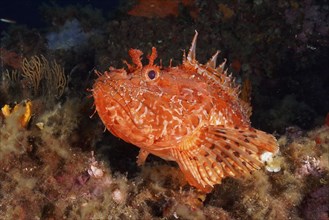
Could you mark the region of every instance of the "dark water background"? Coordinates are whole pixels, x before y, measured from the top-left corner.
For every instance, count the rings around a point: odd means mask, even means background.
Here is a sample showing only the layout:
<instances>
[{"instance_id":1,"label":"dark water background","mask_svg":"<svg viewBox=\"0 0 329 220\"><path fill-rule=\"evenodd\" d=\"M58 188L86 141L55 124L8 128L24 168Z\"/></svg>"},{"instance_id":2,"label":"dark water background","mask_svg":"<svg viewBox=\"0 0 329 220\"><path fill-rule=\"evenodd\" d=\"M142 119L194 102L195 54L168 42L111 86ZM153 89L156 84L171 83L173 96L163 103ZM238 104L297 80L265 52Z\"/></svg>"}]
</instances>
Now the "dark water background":
<instances>
[{"instance_id":1,"label":"dark water background","mask_svg":"<svg viewBox=\"0 0 329 220\"><path fill-rule=\"evenodd\" d=\"M41 15L40 10L40 6L44 4L50 5L54 3L57 5L64 7L65 6L78 4L83 5L90 5L93 7L106 11L110 12L114 10L119 5L119 0L111 0L107 1L101 0L89 0L73 1L59 0L53 1L31 0L17 0L15 1L5 1L1 3L0 12L0 18L4 18L16 21L17 24L27 25L28 27L35 28L39 28L44 27L47 25L44 21ZM8 24L0 22L0 31L1 31L8 27Z\"/></svg>"}]
</instances>

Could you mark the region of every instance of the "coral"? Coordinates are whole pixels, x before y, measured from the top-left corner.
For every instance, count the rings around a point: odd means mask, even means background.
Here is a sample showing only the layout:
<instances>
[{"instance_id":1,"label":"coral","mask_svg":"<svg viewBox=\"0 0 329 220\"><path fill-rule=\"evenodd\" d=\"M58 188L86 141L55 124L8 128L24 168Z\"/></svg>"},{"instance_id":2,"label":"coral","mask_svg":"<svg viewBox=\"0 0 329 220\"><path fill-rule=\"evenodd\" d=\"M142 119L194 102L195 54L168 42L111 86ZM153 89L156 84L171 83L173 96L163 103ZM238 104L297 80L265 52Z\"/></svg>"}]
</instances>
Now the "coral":
<instances>
[{"instance_id":1,"label":"coral","mask_svg":"<svg viewBox=\"0 0 329 220\"><path fill-rule=\"evenodd\" d=\"M24 58L22 64L22 76L27 79L29 83L31 88L33 88L33 93L35 97L39 94L40 90L39 88L41 83L43 83L43 89L45 94L49 97L47 98L54 97L58 99L63 95L67 84L67 79L64 70L55 60L49 63L49 61L42 55L40 56L32 56L30 59Z\"/></svg>"},{"instance_id":2,"label":"coral","mask_svg":"<svg viewBox=\"0 0 329 220\"><path fill-rule=\"evenodd\" d=\"M8 95L7 99L17 100L18 99L30 99L43 96L47 97L48 100L60 99L64 93L67 87L67 77L65 73L64 68L55 60L49 61L45 56L41 55L39 56L35 55L28 58L26 57L22 58L20 69L14 70L5 69L1 74L2 74L0 81L0 88L2 92Z\"/></svg>"}]
</instances>

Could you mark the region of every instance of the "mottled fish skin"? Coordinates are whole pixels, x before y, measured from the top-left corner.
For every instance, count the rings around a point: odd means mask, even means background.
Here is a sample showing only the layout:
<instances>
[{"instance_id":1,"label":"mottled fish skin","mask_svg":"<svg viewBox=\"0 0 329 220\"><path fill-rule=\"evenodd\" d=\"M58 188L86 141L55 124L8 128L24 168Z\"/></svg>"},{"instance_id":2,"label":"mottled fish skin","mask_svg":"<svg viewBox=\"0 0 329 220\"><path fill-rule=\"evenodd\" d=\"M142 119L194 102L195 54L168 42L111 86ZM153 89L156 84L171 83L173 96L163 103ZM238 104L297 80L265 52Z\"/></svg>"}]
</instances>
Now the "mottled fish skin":
<instances>
[{"instance_id":1,"label":"mottled fish skin","mask_svg":"<svg viewBox=\"0 0 329 220\"><path fill-rule=\"evenodd\" d=\"M97 112L107 129L114 135L139 147L140 151L137 162L139 166L143 164L150 153L158 156L166 160L176 161L190 184L203 192L210 192L215 184L219 184L224 177L231 176L236 177L247 175L253 170L258 169L262 166L261 155L269 152L275 154L278 150L277 140L271 135L251 127L250 122L251 108L249 104L239 99L239 87L235 85L233 78L229 76L224 68L225 62L217 66L216 62L219 51L204 65L199 63L196 59L196 42L198 34L196 31L187 57L184 52L182 64L176 67L164 67L153 63L157 57L157 51L153 46L148 65L143 65L141 61L142 51L135 49L130 49L129 54L132 60L132 64L127 64L127 69L116 69L112 67L99 77L93 85L93 95Z\"/></svg>"}]
</instances>

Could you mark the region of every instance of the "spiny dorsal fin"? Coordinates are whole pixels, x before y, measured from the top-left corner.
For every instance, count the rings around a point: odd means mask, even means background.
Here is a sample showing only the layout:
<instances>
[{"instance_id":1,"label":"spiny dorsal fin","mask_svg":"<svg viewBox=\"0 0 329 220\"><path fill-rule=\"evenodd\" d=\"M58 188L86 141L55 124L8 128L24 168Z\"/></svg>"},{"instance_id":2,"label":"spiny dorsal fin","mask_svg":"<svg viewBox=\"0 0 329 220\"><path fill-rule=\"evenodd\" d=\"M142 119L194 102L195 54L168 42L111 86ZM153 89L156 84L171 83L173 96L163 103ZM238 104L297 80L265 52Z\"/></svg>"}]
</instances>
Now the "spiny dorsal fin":
<instances>
[{"instance_id":1,"label":"spiny dorsal fin","mask_svg":"<svg viewBox=\"0 0 329 220\"><path fill-rule=\"evenodd\" d=\"M186 51L184 49L183 54L183 63L185 63L187 61L186 56Z\"/></svg>"},{"instance_id":2,"label":"spiny dorsal fin","mask_svg":"<svg viewBox=\"0 0 329 220\"><path fill-rule=\"evenodd\" d=\"M198 33L199 32L195 31L195 34L190 48L188 53L187 60L191 62L194 62L196 59L196 44Z\"/></svg>"},{"instance_id":3,"label":"spiny dorsal fin","mask_svg":"<svg viewBox=\"0 0 329 220\"><path fill-rule=\"evenodd\" d=\"M218 55L218 54L221 52L217 50L217 51L212 57L206 64L206 66L210 67L214 69L216 68L216 63Z\"/></svg>"},{"instance_id":4,"label":"spiny dorsal fin","mask_svg":"<svg viewBox=\"0 0 329 220\"><path fill-rule=\"evenodd\" d=\"M223 73L224 71L225 65L227 61L227 60L225 57L224 60L216 69L219 73Z\"/></svg>"}]
</instances>

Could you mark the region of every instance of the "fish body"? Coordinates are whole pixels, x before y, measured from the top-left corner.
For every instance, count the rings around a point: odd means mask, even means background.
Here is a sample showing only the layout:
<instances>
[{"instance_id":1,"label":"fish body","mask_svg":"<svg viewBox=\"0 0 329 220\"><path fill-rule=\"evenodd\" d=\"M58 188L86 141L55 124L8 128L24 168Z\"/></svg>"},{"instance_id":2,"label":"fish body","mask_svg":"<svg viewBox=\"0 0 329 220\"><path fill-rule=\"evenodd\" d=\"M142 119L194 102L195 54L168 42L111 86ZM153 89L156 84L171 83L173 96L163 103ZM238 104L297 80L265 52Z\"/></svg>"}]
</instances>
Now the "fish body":
<instances>
[{"instance_id":1,"label":"fish body","mask_svg":"<svg viewBox=\"0 0 329 220\"><path fill-rule=\"evenodd\" d=\"M271 135L251 127L250 122L251 106L239 98L239 87L235 85L234 80L224 68L225 61L216 67L218 52L204 65L199 63L196 59L196 49L197 31L187 56L184 52L182 65L174 67L161 67L154 62L157 57L156 48L152 47L152 53L148 57L148 65L143 65L141 61L142 51L135 49L130 49L129 54L132 60L132 64L127 64L127 69L116 69L112 67L98 78L93 86L93 94L96 110L107 129L114 135L140 148L137 163L142 165L150 153L167 160L176 161L189 184L204 192L210 192L215 184L219 184L223 178L229 176L236 177L249 174L253 170L258 169L263 165L262 156L265 153L275 154L278 150L278 145L275 138Z\"/></svg>"}]
</instances>

